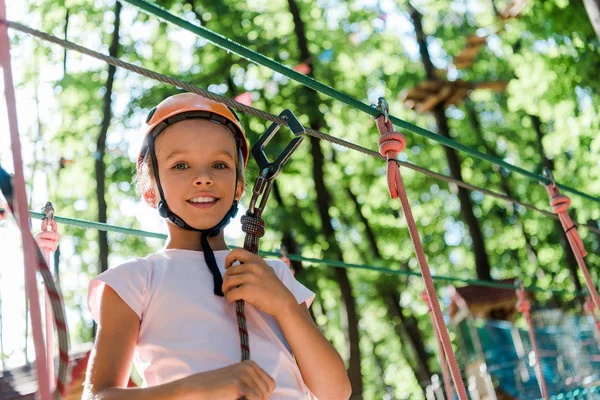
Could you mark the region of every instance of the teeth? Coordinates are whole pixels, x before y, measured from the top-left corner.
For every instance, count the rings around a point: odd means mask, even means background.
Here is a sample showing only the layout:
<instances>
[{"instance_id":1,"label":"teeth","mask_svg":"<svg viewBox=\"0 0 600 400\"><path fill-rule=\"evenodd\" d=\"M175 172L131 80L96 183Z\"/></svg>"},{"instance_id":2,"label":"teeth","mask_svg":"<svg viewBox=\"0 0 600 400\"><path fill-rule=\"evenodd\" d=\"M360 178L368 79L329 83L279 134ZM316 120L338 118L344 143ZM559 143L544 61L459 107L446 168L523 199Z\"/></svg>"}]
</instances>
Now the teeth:
<instances>
[{"instance_id":1,"label":"teeth","mask_svg":"<svg viewBox=\"0 0 600 400\"><path fill-rule=\"evenodd\" d=\"M216 201L216 199L215 198L207 197L201 197L197 198L194 198L189 200L190 202L195 203L208 203Z\"/></svg>"}]
</instances>

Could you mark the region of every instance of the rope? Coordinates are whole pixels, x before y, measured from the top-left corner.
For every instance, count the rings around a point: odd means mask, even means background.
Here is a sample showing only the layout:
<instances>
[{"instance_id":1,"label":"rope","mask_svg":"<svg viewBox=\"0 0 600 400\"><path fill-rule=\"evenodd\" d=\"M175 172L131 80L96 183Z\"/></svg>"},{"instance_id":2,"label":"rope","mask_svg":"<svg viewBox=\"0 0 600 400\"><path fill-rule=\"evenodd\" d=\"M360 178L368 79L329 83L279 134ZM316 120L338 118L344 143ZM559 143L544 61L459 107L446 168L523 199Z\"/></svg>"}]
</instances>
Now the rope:
<instances>
[{"instance_id":1,"label":"rope","mask_svg":"<svg viewBox=\"0 0 600 400\"><path fill-rule=\"evenodd\" d=\"M167 84L182 88L186 90L223 103L241 112L283 125L287 125L286 120L274 115L202 89L181 80L143 68L86 48L66 40L61 39L49 34L28 27L16 22L0 19L0 21L5 23L11 28L52 43L59 45L64 48L82 53L112 65ZM502 194L477 187L441 174L419 167L407 162L397 161L400 165L443 181L450 182L470 190L475 190L542 213L550 215L552 214L528 204L520 202ZM373 157L383 159L379 153L358 145L313 129L306 129L305 134L348 148ZM499 161L496 164L504 168L521 174L547 184L547 179L531 172L523 170L496 158L485 155ZM556 184L561 188L570 192L600 203L600 199L560 184ZM447 140L456 143L452 140L432 133L421 128L415 127L434 136L426 136L430 139L440 142ZM403 121L390 116L391 120L399 126L409 130ZM595 233L600 234L600 230L590 225L588 228L593 229ZM369 111L376 109L368 107ZM480 154L486 154L473 150Z\"/></svg>"},{"instance_id":2,"label":"rope","mask_svg":"<svg viewBox=\"0 0 600 400\"><path fill-rule=\"evenodd\" d=\"M434 328L440 337L443 349L459 400L467 400L468 398L466 390L443 317L433 280L427 262L402 180L399 167L397 167L398 173L392 173L388 178L389 189L392 199L400 198L411 238L424 281L427 295L432 311L434 322ZM400 138L399 134L393 131L391 120L387 118L387 110L384 110L384 115L379 116L376 121L380 136L380 148L388 161L388 174L391 170L390 166L394 160L395 154L403 150L405 146L404 137Z\"/></svg>"},{"instance_id":3,"label":"rope","mask_svg":"<svg viewBox=\"0 0 600 400\"><path fill-rule=\"evenodd\" d=\"M41 230L34 237L38 245L42 252L47 265L50 265L50 253L56 252L60 238L56 222L53 218L53 209L51 203L48 202L45 207L46 211L46 218L42 221ZM46 356L49 380L51 385L50 390L54 390L53 380L55 375L54 368L54 344L53 317L51 300L46 289L45 298L45 312L46 316L45 320L46 340Z\"/></svg>"},{"instance_id":4,"label":"rope","mask_svg":"<svg viewBox=\"0 0 600 400\"><path fill-rule=\"evenodd\" d=\"M312 258L296 254L287 254L290 260L310 263L313 264L324 264L332 267L350 269L359 269L377 272L392 275L422 277L421 273L413 271L400 270L363 264L349 263L337 260ZM63 217L55 216L55 220L66 225L70 225L90 229L96 229L104 231L151 238L166 239L167 235L159 233L128 228L107 224ZM516 285L501 282L461 278L451 276L435 275L433 279L441 282L458 283L511 290L517 289ZM566 295L577 296L585 296L588 292L575 292L555 289L549 290L532 285L526 287L526 291L544 293L551 293L562 296ZM280 257L280 252L259 251L260 256ZM44 219L43 214L38 212L30 211L30 217L34 219Z\"/></svg>"},{"instance_id":5,"label":"rope","mask_svg":"<svg viewBox=\"0 0 600 400\"><path fill-rule=\"evenodd\" d=\"M36 357L35 363L37 370L40 400L50 400L49 382L47 372L41 322L40 303L37 290L35 271L36 271L36 263L34 257L35 245L32 237L26 234L27 220L27 209L26 196L20 140L18 128L16 105L9 48L10 44L6 25L0 24L0 64L2 64L7 109L15 173L14 178L17 202L16 207L18 224L23 227L21 232L24 251L26 292L30 304L33 340ZM6 15L6 9L4 0L0 0L0 19L4 19Z\"/></svg>"},{"instance_id":6,"label":"rope","mask_svg":"<svg viewBox=\"0 0 600 400\"><path fill-rule=\"evenodd\" d=\"M442 343L437 329L434 329L436 340L438 347L438 352L440 365L442 369L442 374L446 396L446 399L449 400L453 399L453 393L452 382L449 370L448 369L448 365L443 348L443 344ZM435 321L432 309L428 297L427 293L425 290L421 292L421 299L424 301L428 308L428 312L433 325L435 325Z\"/></svg>"},{"instance_id":7,"label":"rope","mask_svg":"<svg viewBox=\"0 0 600 400\"><path fill-rule=\"evenodd\" d=\"M550 204L554 213L558 215L559 219L568 239L571 248L586 282L589 293L592 298L597 310L600 310L600 298L592 280L591 276L585 262L584 258L586 254L581 238L575 226L568 213L568 209L571 202L568 196L562 195L557 187L553 182L545 186L550 198ZM547 174L552 177L551 171Z\"/></svg>"},{"instance_id":8,"label":"rope","mask_svg":"<svg viewBox=\"0 0 600 400\"><path fill-rule=\"evenodd\" d=\"M265 230L265 224L261 217L263 211L257 208L256 207L254 214L251 214L249 210L245 215L241 217L242 230L246 233L244 244L244 249L258 255L259 247L259 239L264 236ZM236 311L238 322L242 352L242 361L250 359L250 354L248 333L246 325L246 320L244 312L244 301L238 300L236 303Z\"/></svg>"},{"instance_id":9,"label":"rope","mask_svg":"<svg viewBox=\"0 0 600 400\"><path fill-rule=\"evenodd\" d=\"M255 63L264 66L289 78L303 85L328 96L373 117L377 117L381 114L377 109L362 102L345 93L335 89L246 47L230 39L220 35L202 26L196 25L172 14L163 8L144 0L123 0L126 2L162 19L197 35L226 50ZM434 133L430 131L393 116L388 116L392 123L401 128L439 143L443 145L468 154L474 157L502 167L508 170L545 184L549 183L548 178L508 163L498 158L482 152L456 141ZM558 185L562 189L594 201L600 203L600 198L595 197L563 185Z\"/></svg>"},{"instance_id":10,"label":"rope","mask_svg":"<svg viewBox=\"0 0 600 400\"><path fill-rule=\"evenodd\" d=\"M530 301L528 300L526 292L522 287L516 290L518 301L515 308L525 317L528 327L528 332L530 340L536 359L535 371L542 396L545 400L549 400L548 390L541 366L541 359L535 335L534 328L530 313L531 307Z\"/></svg>"},{"instance_id":11,"label":"rope","mask_svg":"<svg viewBox=\"0 0 600 400\"><path fill-rule=\"evenodd\" d=\"M32 331L36 356L35 365L38 377L39 396L41 400L50 400L50 383L48 378L47 361L44 347L41 323L40 303L38 295L36 277L36 269L40 272L50 298L59 340L59 368L56 389L53 394L55 399L59 399L66 395L68 376L69 348L67 324L60 289L56 286L46 263L29 229L25 186L20 138L18 126L16 103L10 56L10 45L7 28L4 24L0 24L0 63L3 69L4 84L14 169L14 196L17 204L13 204L13 189L10 178L5 171L0 168L1 187L6 190L4 194L8 204L8 210L12 211L20 228L24 253L26 292L30 307ZM0 21L6 17L5 0L0 0Z\"/></svg>"},{"instance_id":12,"label":"rope","mask_svg":"<svg viewBox=\"0 0 600 400\"><path fill-rule=\"evenodd\" d=\"M7 25L11 28L31 35L41 39L81 53L103 61L109 64L170 85L180 87L186 90L225 104L244 113L287 126L286 120L274 115L202 89L181 80L140 67L86 48L70 42L11 21L6 21ZM479 192L540 213L548 217L559 219L552 213L512 198L503 194L470 184L407 162L396 160L399 165L442 181L455 184L466 189ZM380 153L316 130L306 128L305 133L316 138L380 159L386 159ZM577 226L585 227L600 236L600 229L592 225L578 223Z\"/></svg>"}]
</instances>

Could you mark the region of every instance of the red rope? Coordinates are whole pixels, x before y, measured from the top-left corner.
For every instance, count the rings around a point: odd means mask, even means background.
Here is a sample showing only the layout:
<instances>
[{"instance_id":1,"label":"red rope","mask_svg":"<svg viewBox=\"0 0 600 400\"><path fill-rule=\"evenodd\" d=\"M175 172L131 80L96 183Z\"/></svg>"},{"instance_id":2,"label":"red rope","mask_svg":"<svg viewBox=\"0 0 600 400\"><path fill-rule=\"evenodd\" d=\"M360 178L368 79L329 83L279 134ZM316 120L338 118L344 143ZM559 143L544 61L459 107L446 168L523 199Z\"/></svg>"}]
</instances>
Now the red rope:
<instances>
[{"instance_id":1,"label":"red rope","mask_svg":"<svg viewBox=\"0 0 600 400\"><path fill-rule=\"evenodd\" d=\"M60 238L56 222L52 217L42 220L41 231L34 236L42 252L47 265L50 265L50 253L56 252ZM45 304L46 356L48 372L48 376L50 384L50 391L54 390L54 381L55 377L54 366L54 345L53 316L51 300L47 290L46 289Z\"/></svg>"},{"instance_id":2,"label":"red rope","mask_svg":"<svg viewBox=\"0 0 600 400\"><path fill-rule=\"evenodd\" d=\"M442 375L444 383L444 387L446 395L446 399L450 400L453 399L453 393L452 380L443 348L443 345L438 332L435 328L434 331L438 348L438 352L440 365L442 369ZM422 300L426 303L428 307L428 311L433 325L435 325L435 321L430 303L428 297L427 293L424 289L421 294Z\"/></svg>"},{"instance_id":3,"label":"red rope","mask_svg":"<svg viewBox=\"0 0 600 400\"><path fill-rule=\"evenodd\" d=\"M394 165L396 155L405 148L405 139L403 135L393 131L391 120L382 115L376 119L377 127L380 133L379 144L381 154L387 158L388 162L387 179L391 198L400 198L417 258L425 284L425 289L431 306L435 329L440 337L443 351L449 365L452 378L459 400L468 400L466 390L444 321L437 295L415 222L402 180L398 164Z\"/></svg>"},{"instance_id":4,"label":"red rope","mask_svg":"<svg viewBox=\"0 0 600 400\"><path fill-rule=\"evenodd\" d=\"M523 314L526 320L528 327L528 332L530 340L536 359L535 372L541 392L543 398L547 400L549 399L548 390L541 366L541 360L535 336L534 328L530 313L531 305L523 286L516 291L518 299L516 306L517 311Z\"/></svg>"},{"instance_id":5,"label":"red rope","mask_svg":"<svg viewBox=\"0 0 600 400\"><path fill-rule=\"evenodd\" d=\"M558 215L559 219L568 239L571 248L585 279L589 293L597 310L600 311L600 298L592 280L591 276L585 262L584 258L587 254L580 236L573 222L568 213L568 209L571 203L569 197L561 194L558 187L552 182L545 186L550 198L550 204L552 208L552 212Z\"/></svg>"},{"instance_id":6,"label":"red rope","mask_svg":"<svg viewBox=\"0 0 600 400\"><path fill-rule=\"evenodd\" d=\"M15 184L16 210L13 210L21 228L25 265L25 287L30 304L32 329L36 358L35 363L37 371L39 386L39 393L41 400L50 400L49 382L46 365L44 343L41 321L40 303L37 290L36 277L35 244L31 235L26 235L25 230L28 225L28 218L24 177L22 165L21 147L18 130L16 104L10 59L10 45L6 23L0 23L0 62L3 68L4 82L8 118L15 171L14 180ZM6 9L4 0L0 0L0 19L6 20Z\"/></svg>"},{"instance_id":7,"label":"red rope","mask_svg":"<svg viewBox=\"0 0 600 400\"><path fill-rule=\"evenodd\" d=\"M241 217L242 231L246 233L244 244L244 249L258 255L259 245L259 239L264 236L265 230L265 224L261 217L263 211L256 207L252 215L249 210L245 215ZM242 361L249 360L250 356L249 337L245 312L245 305L243 300L238 300L236 303L236 312L238 323L242 356Z\"/></svg>"}]
</instances>

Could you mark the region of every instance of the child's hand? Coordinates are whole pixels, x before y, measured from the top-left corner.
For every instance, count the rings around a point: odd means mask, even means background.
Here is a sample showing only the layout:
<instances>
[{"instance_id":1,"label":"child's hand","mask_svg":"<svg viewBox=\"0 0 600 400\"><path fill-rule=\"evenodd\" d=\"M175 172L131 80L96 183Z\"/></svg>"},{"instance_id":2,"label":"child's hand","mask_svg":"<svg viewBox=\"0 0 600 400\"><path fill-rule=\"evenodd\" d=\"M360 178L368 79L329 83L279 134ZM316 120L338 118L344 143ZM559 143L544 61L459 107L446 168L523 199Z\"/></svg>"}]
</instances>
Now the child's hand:
<instances>
[{"instance_id":1,"label":"child's hand","mask_svg":"<svg viewBox=\"0 0 600 400\"><path fill-rule=\"evenodd\" d=\"M236 400L240 399L253 400L268 400L275 387L275 382L268 374L253 361L244 361L224 368L192 375L184 379L181 398L188 399L186 398L195 399L199 397L217 400Z\"/></svg>"},{"instance_id":2,"label":"child's hand","mask_svg":"<svg viewBox=\"0 0 600 400\"><path fill-rule=\"evenodd\" d=\"M226 257L225 264L226 271L223 277L223 284L222 289L228 301L244 300L262 311L275 317L287 312L292 306L297 306L297 302L294 296L281 281L271 267L266 264L262 257L245 250L236 248ZM232 266L237 260L242 264Z\"/></svg>"}]
</instances>

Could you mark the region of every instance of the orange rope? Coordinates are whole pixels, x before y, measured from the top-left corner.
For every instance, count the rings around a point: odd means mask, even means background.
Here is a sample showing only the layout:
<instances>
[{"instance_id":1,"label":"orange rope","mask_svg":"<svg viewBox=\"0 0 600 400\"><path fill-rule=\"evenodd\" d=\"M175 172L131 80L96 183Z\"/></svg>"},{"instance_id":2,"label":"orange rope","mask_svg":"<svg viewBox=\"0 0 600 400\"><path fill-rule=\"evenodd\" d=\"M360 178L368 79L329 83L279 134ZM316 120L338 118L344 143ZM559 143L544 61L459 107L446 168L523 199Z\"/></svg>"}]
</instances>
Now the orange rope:
<instances>
[{"instance_id":1,"label":"orange rope","mask_svg":"<svg viewBox=\"0 0 600 400\"><path fill-rule=\"evenodd\" d=\"M60 238L57 227L57 224L52 215L42 221L41 231L34 236L42 252L47 265L50 265L50 253L56 252ZM48 376L50 384L50 391L54 391L54 381L55 377L54 364L54 338L53 321L54 319L52 309L51 300L47 290L45 290L45 321L46 343L46 359L48 372Z\"/></svg>"},{"instance_id":2,"label":"orange rope","mask_svg":"<svg viewBox=\"0 0 600 400\"><path fill-rule=\"evenodd\" d=\"M31 323L34 346L36 356L35 365L38 377L39 397L43 400L51 399L49 380L47 374L43 334L42 330L40 304L37 290L35 248L33 237L27 235L25 229L28 225L28 220L24 174L22 164L22 155L18 128L16 102L10 56L10 43L6 23L0 23L0 61L3 71L3 75L9 128L15 173L14 178L14 184L16 203L13 212L21 229L25 266L25 287L31 310ZM6 20L6 9L4 0L0 0L0 20Z\"/></svg>"},{"instance_id":3,"label":"orange rope","mask_svg":"<svg viewBox=\"0 0 600 400\"><path fill-rule=\"evenodd\" d=\"M387 158L388 163L387 176L389 191L392 199L399 198L401 202L417 258L425 284L425 289L431 306L435 329L440 337L443 350L449 366L452 378L459 400L467 400L468 398L466 390L443 317L431 274L422 246L411 209L402 180L399 167L395 161L396 155L405 148L406 141L403 135L393 131L393 126L388 116L387 105L384 100L380 99L383 114L375 120L380 134L379 143L380 153Z\"/></svg>"},{"instance_id":4,"label":"orange rope","mask_svg":"<svg viewBox=\"0 0 600 400\"><path fill-rule=\"evenodd\" d=\"M528 332L530 340L536 359L536 364L535 369L536 375L543 399L549 400L548 390L541 366L541 360L534 331L534 328L530 313L531 305L526 292L523 286L516 291L518 299L518 301L515 308L525 317L528 327Z\"/></svg>"},{"instance_id":5,"label":"orange rope","mask_svg":"<svg viewBox=\"0 0 600 400\"><path fill-rule=\"evenodd\" d=\"M436 340L438 347L438 352L440 365L442 370L442 374L446 396L446 399L450 400L453 399L453 393L452 380L443 348L443 344L442 343L437 329L434 329ZM431 306L425 289L421 294L422 300L427 304L428 308L428 312L430 316L432 323L435 327L435 320L433 315Z\"/></svg>"},{"instance_id":6,"label":"orange rope","mask_svg":"<svg viewBox=\"0 0 600 400\"><path fill-rule=\"evenodd\" d=\"M597 310L600 311L600 298L592 280L591 276L585 262L584 258L587 254L583 245L583 243L574 223L568 213L568 209L571 203L571 201L569 197L560 193L559 189L555 183L552 174L549 170L545 170L545 174L552 182L545 186L550 198L550 204L552 208L552 212L558 215L559 219L568 239L571 248L586 282L589 293Z\"/></svg>"}]
</instances>

